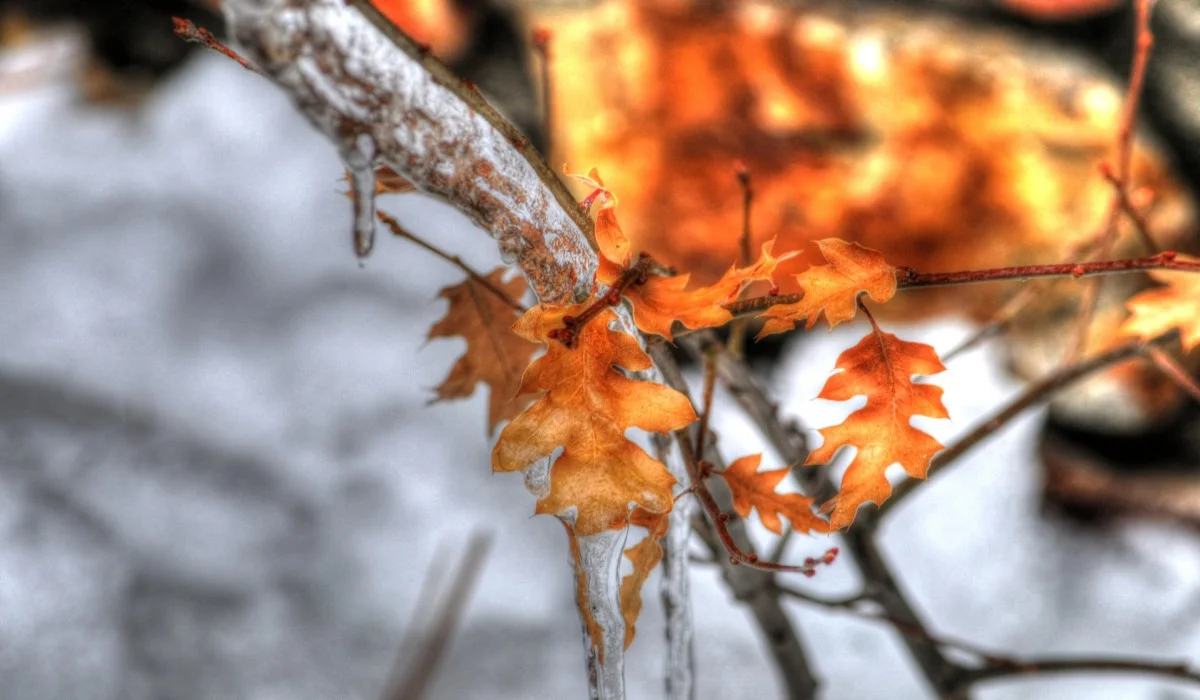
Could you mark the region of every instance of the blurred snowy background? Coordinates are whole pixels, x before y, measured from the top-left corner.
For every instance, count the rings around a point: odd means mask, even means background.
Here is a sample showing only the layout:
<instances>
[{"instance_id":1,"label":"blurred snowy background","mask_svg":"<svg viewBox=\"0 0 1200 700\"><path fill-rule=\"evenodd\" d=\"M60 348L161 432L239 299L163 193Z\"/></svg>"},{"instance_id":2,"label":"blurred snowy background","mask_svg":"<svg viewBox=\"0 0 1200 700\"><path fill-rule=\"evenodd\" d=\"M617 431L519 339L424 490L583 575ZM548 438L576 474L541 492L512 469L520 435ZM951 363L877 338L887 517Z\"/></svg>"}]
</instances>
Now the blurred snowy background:
<instances>
[{"instance_id":1,"label":"blurred snowy background","mask_svg":"<svg viewBox=\"0 0 1200 700\"><path fill-rule=\"evenodd\" d=\"M534 502L518 477L490 475L484 400L425 405L461 348L455 341L424 342L425 331L445 310L435 292L462 274L405 242L385 238L365 266L352 256L337 155L267 82L213 56L201 56L169 80L137 111L96 109L83 104L66 76L0 94L0 684L2 700L375 700L423 615L416 601L429 572L456 561L474 532L493 532L495 542L429 698L584 698L583 657L564 536L553 518L530 518ZM1135 522L1093 531L1041 515L1034 443L1039 416L1031 413L898 509L882 535L886 553L934 632L1013 653L1113 653L1200 662L1200 548L1192 531ZM924 698L929 692L892 629L835 612L798 606L790 608L829 699ZM693 580L699 698L779 698L780 686L751 618L707 565L696 565ZM795 342L771 378L788 411L816 427L846 410L812 401L839 351L855 341L862 328L837 329ZM1189 686L1126 675L1007 680L981 689L978 698L1200 698ZM941 379L954 422L933 428L945 440L1019 389L986 348L956 361ZM499 261L492 241L448 209L409 194L395 199L391 209L409 228L487 270ZM661 612L652 580L626 674L631 699L661 697ZM716 422L728 455L761 450L761 439L722 402ZM794 585L829 594L850 591L856 579L848 560ZM948 347L969 330L944 323L901 330L904 337ZM822 552L835 541L794 538L789 558Z\"/></svg>"}]
</instances>

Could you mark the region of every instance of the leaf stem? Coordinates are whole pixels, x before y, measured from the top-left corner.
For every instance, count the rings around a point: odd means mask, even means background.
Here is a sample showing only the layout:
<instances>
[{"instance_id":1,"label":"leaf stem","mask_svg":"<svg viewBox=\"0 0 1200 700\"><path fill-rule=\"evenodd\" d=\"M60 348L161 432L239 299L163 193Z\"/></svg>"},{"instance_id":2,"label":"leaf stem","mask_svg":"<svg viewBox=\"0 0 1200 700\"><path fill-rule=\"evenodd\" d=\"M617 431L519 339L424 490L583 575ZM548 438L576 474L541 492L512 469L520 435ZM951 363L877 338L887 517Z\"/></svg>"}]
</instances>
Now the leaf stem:
<instances>
[{"instance_id":1,"label":"leaf stem","mask_svg":"<svg viewBox=\"0 0 1200 700\"><path fill-rule=\"evenodd\" d=\"M519 313L524 313L528 309L523 305L512 299L502 290L493 284L485 277L466 264L459 256L451 254L435 246L403 228L397 220L382 211L378 211L377 215L380 221L390 229L394 235L412 242L464 271L470 279L480 285Z\"/></svg>"},{"instance_id":2,"label":"leaf stem","mask_svg":"<svg viewBox=\"0 0 1200 700\"><path fill-rule=\"evenodd\" d=\"M739 244L739 249L742 267L749 266L752 262L751 237L751 216L754 193L750 173L743 163L738 162L735 173L742 193L742 229ZM728 349L736 356L741 356L744 348L746 331L746 320L741 318L735 318L731 327L728 342Z\"/></svg>"},{"instance_id":3,"label":"leaf stem","mask_svg":"<svg viewBox=\"0 0 1200 700\"><path fill-rule=\"evenodd\" d=\"M198 44L223 55L232 60L248 71L261 75L261 71L248 60L220 41L207 29L198 27L190 20L177 17L171 17L174 24L174 32L176 36L188 42Z\"/></svg>"}]
</instances>

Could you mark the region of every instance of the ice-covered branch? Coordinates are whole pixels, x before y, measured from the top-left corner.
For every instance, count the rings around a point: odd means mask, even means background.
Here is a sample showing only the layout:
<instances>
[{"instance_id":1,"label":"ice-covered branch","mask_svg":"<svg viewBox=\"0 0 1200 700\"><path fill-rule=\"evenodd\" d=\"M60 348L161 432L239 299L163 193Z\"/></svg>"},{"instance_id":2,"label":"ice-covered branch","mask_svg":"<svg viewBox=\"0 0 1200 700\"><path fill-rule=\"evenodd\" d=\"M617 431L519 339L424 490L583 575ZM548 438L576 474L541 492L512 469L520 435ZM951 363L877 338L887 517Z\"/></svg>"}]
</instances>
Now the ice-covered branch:
<instances>
[{"instance_id":1,"label":"ice-covered branch","mask_svg":"<svg viewBox=\"0 0 1200 700\"><path fill-rule=\"evenodd\" d=\"M589 219L521 133L494 110L476 91L389 23L365 0L225 0L223 8L231 31L253 65L288 92L302 113L337 146L349 171L354 203L353 248L361 258L369 254L375 241L375 167L386 165L420 189L463 212L495 238L505 260L518 266L540 301L562 303L582 300L591 294L598 257ZM593 698L623 698L624 624L618 597L618 567L603 562L619 562L624 536L579 539L580 558L601 563L588 568L591 578L601 572L606 580L589 582L587 603L592 617L606 622L602 643L597 648L588 643L589 679ZM527 480L535 484L549 477L549 457L526 470ZM676 601L673 629L690 643L690 632L677 621L688 616L685 601ZM673 682L690 693L690 668ZM668 548L686 545L686 537L668 537ZM674 566L668 575L686 577L686 567ZM690 649L674 645L677 656L690 657ZM676 580L672 589L686 592L686 581Z\"/></svg>"},{"instance_id":2,"label":"ice-covered branch","mask_svg":"<svg viewBox=\"0 0 1200 700\"><path fill-rule=\"evenodd\" d=\"M286 90L313 124L336 144L351 172L355 198L355 251L363 257L371 251L374 235L374 165L387 164L423 191L456 206L497 239L503 255L520 267L540 299L561 302L589 292L596 262L587 218L541 160L526 156L527 140L467 84L397 31L385 32L371 20L386 22L366 3L345 4L344 0L232 0L222 4L232 32L257 67Z\"/></svg>"}]
</instances>

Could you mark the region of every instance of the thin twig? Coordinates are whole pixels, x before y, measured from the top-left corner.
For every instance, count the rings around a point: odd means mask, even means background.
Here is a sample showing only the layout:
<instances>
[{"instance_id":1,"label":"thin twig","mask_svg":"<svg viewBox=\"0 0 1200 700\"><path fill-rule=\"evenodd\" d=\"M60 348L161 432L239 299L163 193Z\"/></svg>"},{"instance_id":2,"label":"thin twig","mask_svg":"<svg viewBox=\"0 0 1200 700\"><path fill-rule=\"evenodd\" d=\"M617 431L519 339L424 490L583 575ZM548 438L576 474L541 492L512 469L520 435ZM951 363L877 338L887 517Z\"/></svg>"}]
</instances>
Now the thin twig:
<instances>
[{"instance_id":1,"label":"thin twig","mask_svg":"<svg viewBox=\"0 0 1200 700\"><path fill-rule=\"evenodd\" d=\"M742 194L742 228L739 243L741 266L749 266L752 261L751 238L751 216L754 193L750 174L745 165L739 162L735 172ZM744 348L747 322L744 318L736 318L732 324L728 341L728 350L736 356L741 356Z\"/></svg>"},{"instance_id":2,"label":"thin twig","mask_svg":"<svg viewBox=\"0 0 1200 700\"><path fill-rule=\"evenodd\" d=\"M891 511L911 493L935 473L955 462L974 447L998 431L1026 410L1040 403L1056 392L1063 389L1095 372L1133 358L1142 353L1145 346L1159 344L1176 337L1177 331L1172 331L1146 342L1134 341L1060 369L1031 385L1010 403L938 454L930 463L926 480L908 479L896 487L891 497L880 506L878 512L881 517Z\"/></svg>"},{"instance_id":3,"label":"thin twig","mask_svg":"<svg viewBox=\"0 0 1200 700\"><path fill-rule=\"evenodd\" d=\"M1149 346L1144 349L1145 353L1162 372L1196 401L1200 403L1200 386L1190 372L1185 369L1176 359L1161 348L1153 346Z\"/></svg>"},{"instance_id":4,"label":"thin twig","mask_svg":"<svg viewBox=\"0 0 1200 700\"><path fill-rule=\"evenodd\" d=\"M491 533L475 533L470 539L445 600L435 617L432 631L423 644L412 657L406 677L387 689L380 700L419 700L423 697L454 634L460 617L465 610L472 591L486 560L493 538Z\"/></svg>"},{"instance_id":5,"label":"thin twig","mask_svg":"<svg viewBox=\"0 0 1200 700\"><path fill-rule=\"evenodd\" d=\"M262 72L245 58L219 40L207 29L197 27L192 21L177 17L171 17L174 24L174 33L179 37L189 42L198 44L223 55L239 64L242 68L262 76Z\"/></svg>"},{"instance_id":6,"label":"thin twig","mask_svg":"<svg viewBox=\"0 0 1200 700\"><path fill-rule=\"evenodd\" d=\"M1131 172L1133 139L1148 59L1154 42L1149 22L1154 0L1135 0L1135 43L1129 80L1121 118L1116 137L1117 163L1113 180L1115 190L1108 207L1100 245L1100 258L1109 257L1117 239L1119 217L1123 209L1122 199L1128 200ZM1083 354L1100 294L1101 279L1086 285L1071 343L1065 356L1067 362L1073 362ZM1146 237L1151 250L1154 245L1147 232Z\"/></svg>"},{"instance_id":7,"label":"thin twig","mask_svg":"<svg viewBox=\"0 0 1200 700\"><path fill-rule=\"evenodd\" d=\"M1135 230L1138 234L1144 247L1151 253L1158 253L1160 249L1150 234L1148 222L1144 213L1137 208L1132 201L1126 186L1118 180L1116 174L1109 167L1101 167L1101 173L1114 189L1114 194L1117 198L1121 211L1133 222Z\"/></svg>"},{"instance_id":8,"label":"thin twig","mask_svg":"<svg viewBox=\"0 0 1200 700\"><path fill-rule=\"evenodd\" d=\"M1200 683L1200 672L1185 663L1166 663L1113 658L1105 659L1091 658L1025 659L1001 657L982 668L965 670L961 682L965 687L992 680L1019 678L1051 673L1112 672L1145 674Z\"/></svg>"},{"instance_id":9,"label":"thin twig","mask_svg":"<svg viewBox=\"0 0 1200 700\"><path fill-rule=\"evenodd\" d=\"M985 324L951 349L941 354L942 363L947 363L956 357L967 352L992 337L1002 335L1008 328L1013 319L1031 303L1038 298L1041 285L1036 283L1024 286L1021 290L1002 305Z\"/></svg>"},{"instance_id":10,"label":"thin twig","mask_svg":"<svg viewBox=\"0 0 1200 700\"><path fill-rule=\"evenodd\" d=\"M408 240L461 269L475 282L490 292L519 313L523 313L528 310L524 305L513 299L483 276L468 265L458 255L453 255L437 247L403 228L397 220L382 211L378 211L377 215L380 221L390 229L395 236Z\"/></svg>"},{"instance_id":11,"label":"thin twig","mask_svg":"<svg viewBox=\"0 0 1200 700\"><path fill-rule=\"evenodd\" d=\"M794 466L806 462L808 450L802 433L796 425L783 421L778 412L778 405L755 378L745 362L725 352L719 357L718 374L731 395L783 459ZM872 594L889 616L913 629L925 629L919 616L901 589L873 539L874 526L871 513L859 513L861 524L845 532L846 551L855 563ZM935 645L916 637L906 635L904 641L911 655L939 698L951 698L949 689L956 677L957 670ZM827 469L817 466L794 470L806 492L820 501L837 490ZM724 347L711 331L703 331L687 338L683 346L695 355L708 347Z\"/></svg>"},{"instance_id":12,"label":"thin twig","mask_svg":"<svg viewBox=\"0 0 1200 700\"><path fill-rule=\"evenodd\" d=\"M735 317L761 312L775 305L796 303L803 299L803 293L794 293L792 294L770 294L745 299L724 304L723 307Z\"/></svg>"},{"instance_id":13,"label":"thin twig","mask_svg":"<svg viewBox=\"0 0 1200 700\"><path fill-rule=\"evenodd\" d=\"M1101 671L1151 674L1200 683L1200 672L1185 663L1173 663L1116 658L1065 658L1055 659L1019 658L988 649L963 640L934 635L921 628L912 628L885 613L861 609L860 604L871 601L869 597L859 595L831 599L813 595L788 585L776 583L776 589L785 595L808 604L848 613L860 619L888 624L905 635L914 636L939 647L953 649L977 657L984 664L977 668L961 668L955 684L963 689L982 682L1033 674Z\"/></svg>"},{"instance_id":14,"label":"thin twig","mask_svg":"<svg viewBox=\"0 0 1200 700\"><path fill-rule=\"evenodd\" d=\"M1109 260L1091 262L1020 266L942 273L921 273L909 268L898 268L897 273L897 284L899 288L929 287L1008 280L1026 280L1035 278L1062 277L1078 278L1158 269L1200 273L1200 261L1180 260L1173 250L1146 257Z\"/></svg>"},{"instance_id":15,"label":"thin twig","mask_svg":"<svg viewBox=\"0 0 1200 700\"><path fill-rule=\"evenodd\" d=\"M716 353L711 351L705 355L702 401L702 409L700 414L695 444L693 450L697 455L702 454L707 440L713 402L716 376Z\"/></svg>"},{"instance_id":16,"label":"thin twig","mask_svg":"<svg viewBox=\"0 0 1200 700\"><path fill-rule=\"evenodd\" d=\"M748 607L762 632L765 644L774 658L789 700L810 700L816 695L817 684L798 633L782 605L779 592L773 589L774 573L732 564L724 554L728 551L721 543L710 518L698 515L693 529L707 545L720 566L725 580L736 598ZM662 340L648 344L648 351L662 372L666 384L686 394L687 384L677 364ZM736 518L727 524L727 531L742 550L752 552L753 546L742 520ZM727 487L719 479L713 496L731 507L732 499ZM673 436L681 451L689 450L692 442L685 430ZM689 471L695 467L694 459L687 462ZM712 460L719 462L719 456L713 449Z\"/></svg>"},{"instance_id":17,"label":"thin twig","mask_svg":"<svg viewBox=\"0 0 1200 700\"><path fill-rule=\"evenodd\" d=\"M539 60L539 84L540 88L542 127L544 135L544 148L547 158L552 158L554 141L552 89L551 65L551 50L550 46L552 37L551 30L540 26L532 31L532 45Z\"/></svg>"},{"instance_id":18,"label":"thin twig","mask_svg":"<svg viewBox=\"0 0 1200 700\"><path fill-rule=\"evenodd\" d=\"M606 309L617 306L621 303L625 291L631 286L645 284L649 270L656 264L647 254L643 253L633 267L626 269L606 293L591 302L576 316L567 315L562 318L564 328L550 330L549 337L568 347L574 347L580 333L590 321Z\"/></svg>"},{"instance_id":19,"label":"thin twig","mask_svg":"<svg viewBox=\"0 0 1200 700\"><path fill-rule=\"evenodd\" d=\"M1025 281L1041 278L1075 278L1130 273L1155 269L1200 273L1200 261L1180 260L1175 251L1165 251L1152 256L1077 263L1073 262L1038 265L1017 266L948 272L924 273L906 267L896 268L897 289L909 289L1018 280ZM762 295L724 304L723 308L736 317L760 312L776 305L796 303L803 298L803 293L780 295Z\"/></svg>"}]
</instances>

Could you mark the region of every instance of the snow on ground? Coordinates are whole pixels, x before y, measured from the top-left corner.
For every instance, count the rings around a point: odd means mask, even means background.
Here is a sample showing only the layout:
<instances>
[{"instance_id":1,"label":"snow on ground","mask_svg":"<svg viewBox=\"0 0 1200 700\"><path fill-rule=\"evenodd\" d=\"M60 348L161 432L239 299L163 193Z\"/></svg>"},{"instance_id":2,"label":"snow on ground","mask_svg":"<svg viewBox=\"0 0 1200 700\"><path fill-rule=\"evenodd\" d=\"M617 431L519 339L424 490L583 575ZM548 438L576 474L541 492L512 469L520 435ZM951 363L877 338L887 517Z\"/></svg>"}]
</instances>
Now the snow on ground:
<instances>
[{"instance_id":1,"label":"snow on ground","mask_svg":"<svg viewBox=\"0 0 1200 700\"><path fill-rule=\"evenodd\" d=\"M489 474L483 400L425 406L462 345L452 341L424 342L425 329L444 312L436 290L459 279L457 271L404 242L385 239L365 267L353 259L337 156L269 84L220 60L205 56L163 89L137 114L83 108L64 84L0 97L0 617L0 682L5 700L375 699L413 619L422 582L438 561L456 560L470 534L486 528L497 536L482 578L430 696L438 700L583 697L582 651L562 530L552 518L530 518L533 502L517 476ZM1114 652L1197 659L1200 551L1192 534L1159 526L1133 525L1106 535L1078 530L1040 516L1033 453L1037 416L1029 415L910 500L887 525L883 540L905 586L937 632L1016 652ZM797 606L792 610L830 698L923 698L927 692L893 632L839 613ZM693 583L700 699L779 697L780 689L750 619L709 568L698 566ZM793 349L774 379L788 411L819 427L846 409L812 401L835 357L863 331L858 326L813 335ZM984 350L957 361L943 379L954 423L932 427L944 439L1020 388L997 371L998 360ZM1168 698L1197 696L1181 686L1139 678L1067 678L995 684L979 698ZM485 270L499 261L492 241L446 208L409 196L391 206L407 225ZM650 588L646 611L627 669L630 698L660 697L661 612ZM722 398L718 427L729 454L761 450L759 439ZM846 561L801 586L820 592L849 592L856 576ZM967 329L947 323L896 330L907 338L948 346ZM831 542L796 539L793 557L823 551Z\"/></svg>"}]
</instances>

